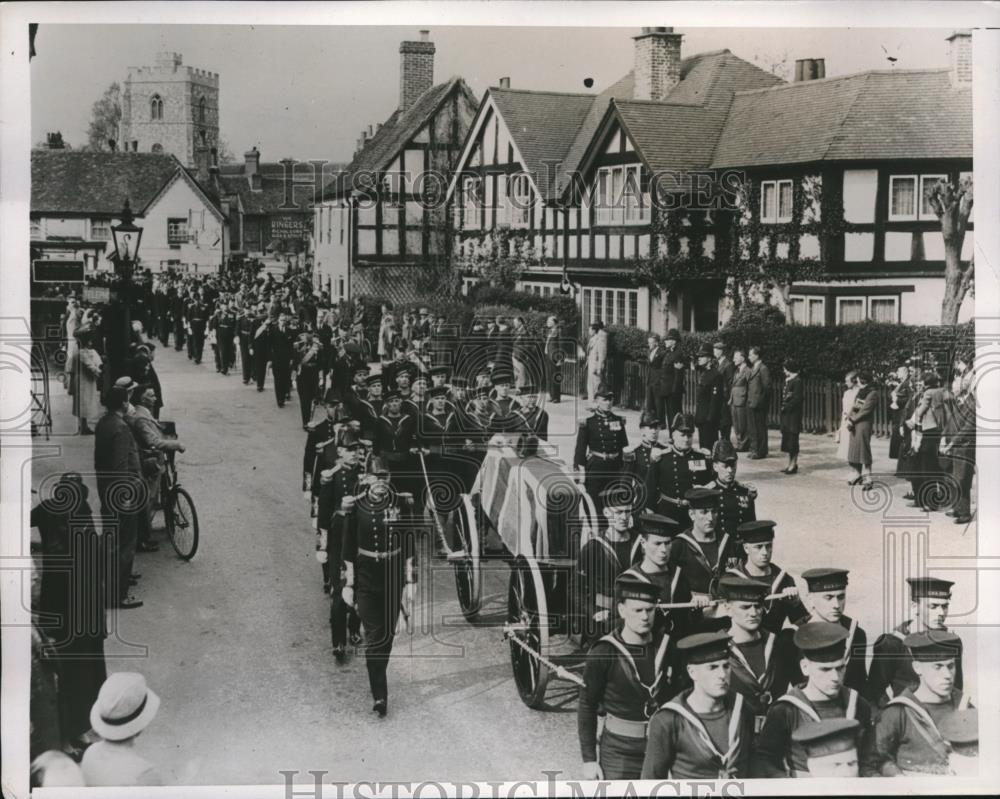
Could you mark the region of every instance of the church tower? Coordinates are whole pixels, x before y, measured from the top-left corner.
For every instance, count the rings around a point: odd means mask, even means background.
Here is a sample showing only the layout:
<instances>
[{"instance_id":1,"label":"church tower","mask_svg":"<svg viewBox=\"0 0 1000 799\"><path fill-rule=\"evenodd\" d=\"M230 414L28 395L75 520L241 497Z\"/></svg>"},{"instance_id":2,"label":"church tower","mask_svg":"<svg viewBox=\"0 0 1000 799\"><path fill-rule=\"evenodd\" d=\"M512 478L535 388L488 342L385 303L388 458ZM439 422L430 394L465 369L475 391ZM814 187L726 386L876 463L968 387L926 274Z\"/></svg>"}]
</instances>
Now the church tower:
<instances>
[{"instance_id":1,"label":"church tower","mask_svg":"<svg viewBox=\"0 0 1000 799\"><path fill-rule=\"evenodd\" d=\"M173 153L186 167L195 168L211 163L211 152L219 147L219 74L182 65L182 57L180 53L162 52L157 54L155 66L129 67L122 95L122 117L120 129L120 150L130 152Z\"/></svg>"}]
</instances>

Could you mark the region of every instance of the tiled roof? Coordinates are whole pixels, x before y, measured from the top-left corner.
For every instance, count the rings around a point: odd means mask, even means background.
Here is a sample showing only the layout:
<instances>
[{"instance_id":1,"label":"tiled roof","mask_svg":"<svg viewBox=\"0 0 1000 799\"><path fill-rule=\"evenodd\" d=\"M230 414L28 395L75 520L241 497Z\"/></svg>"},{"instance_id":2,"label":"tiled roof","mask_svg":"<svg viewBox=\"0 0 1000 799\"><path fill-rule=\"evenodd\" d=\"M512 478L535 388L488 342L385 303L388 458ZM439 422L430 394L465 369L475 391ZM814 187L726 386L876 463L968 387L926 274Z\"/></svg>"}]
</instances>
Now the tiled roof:
<instances>
[{"instance_id":1,"label":"tiled roof","mask_svg":"<svg viewBox=\"0 0 1000 799\"><path fill-rule=\"evenodd\" d=\"M321 172L308 162L298 162L292 167L296 186L293 190L294 200L287 200L285 169L282 163L262 163L259 167L261 191L252 191L249 178L245 174L245 164L220 166L219 182L222 194L238 194L245 214L253 215L270 213L280 210L294 210L287 207L292 201L299 206L299 210L306 210L324 179L343 170L344 164L326 164Z\"/></svg>"},{"instance_id":2,"label":"tiled roof","mask_svg":"<svg viewBox=\"0 0 1000 799\"><path fill-rule=\"evenodd\" d=\"M952 87L948 70L913 70L889 72L881 71L795 83L768 90L737 93L712 163L714 168L743 167L831 160L875 160L972 157L972 106L971 89Z\"/></svg>"},{"instance_id":3,"label":"tiled roof","mask_svg":"<svg viewBox=\"0 0 1000 799\"><path fill-rule=\"evenodd\" d=\"M368 170L377 171L385 168L417 133L451 93L455 89L465 93L473 106L477 103L471 90L460 77L454 77L445 82L433 86L422 94L406 112L394 111L375 134L355 156L346 169L325 184L320 191L318 199L328 199L339 196L350 190L352 176L361 171Z\"/></svg>"},{"instance_id":4,"label":"tiled roof","mask_svg":"<svg viewBox=\"0 0 1000 799\"><path fill-rule=\"evenodd\" d=\"M550 174L556 174L559 167L563 164L579 130L595 101L595 95L491 88L489 92L515 143L524 160L523 167L534 175L541 195L547 198L550 194Z\"/></svg>"},{"instance_id":5,"label":"tiled roof","mask_svg":"<svg viewBox=\"0 0 1000 799\"><path fill-rule=\"evenodd\" d=\"M655 173L673 170L703 169L709 166L720 134L726 119L726 112L722 110L660 102L625 100L616 100L612 103L626 132L648 167Z\"/></svg>"},{"instance_id":6,"label":"tiled roof","mask_svg":"<svg viewBox=\"0 0 1000 799\"><path fill-rule=\"evenodd\" d=\"M141 213L183 166L173 155L145 153L120 153L61 150L34 150L31 154L31 213L82 213L117 216L121 213L126 197L136 215Z\"/></svg>"}]
</instances>

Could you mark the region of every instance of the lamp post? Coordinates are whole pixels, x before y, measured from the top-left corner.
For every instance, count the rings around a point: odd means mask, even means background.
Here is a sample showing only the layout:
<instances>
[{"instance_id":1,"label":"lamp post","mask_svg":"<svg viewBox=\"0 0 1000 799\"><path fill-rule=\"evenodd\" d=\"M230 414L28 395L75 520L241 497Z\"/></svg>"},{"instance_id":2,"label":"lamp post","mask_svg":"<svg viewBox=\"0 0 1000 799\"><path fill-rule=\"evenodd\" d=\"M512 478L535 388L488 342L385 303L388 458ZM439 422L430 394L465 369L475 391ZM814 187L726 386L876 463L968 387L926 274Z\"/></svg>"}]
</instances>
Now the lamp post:
<instances>
[{"instance_id":1,"label":"lamp post","mask_svg":"<svg viewBox=\"0 0 1000 799\"><path fill-rule=\"evenodd\" d=\"M111 378L115 379L124 374L131 336L130 307L131 303L132 275L138 259L138 254L143 231L141 227L136 226L127 197L121 215L121 223L111 227L115 251L114 256L115 270L120 280L120 287L118 292L120 323L110 329L118 331L109 342L109 353L111 364Z\"/></svg>"}]
</instances>

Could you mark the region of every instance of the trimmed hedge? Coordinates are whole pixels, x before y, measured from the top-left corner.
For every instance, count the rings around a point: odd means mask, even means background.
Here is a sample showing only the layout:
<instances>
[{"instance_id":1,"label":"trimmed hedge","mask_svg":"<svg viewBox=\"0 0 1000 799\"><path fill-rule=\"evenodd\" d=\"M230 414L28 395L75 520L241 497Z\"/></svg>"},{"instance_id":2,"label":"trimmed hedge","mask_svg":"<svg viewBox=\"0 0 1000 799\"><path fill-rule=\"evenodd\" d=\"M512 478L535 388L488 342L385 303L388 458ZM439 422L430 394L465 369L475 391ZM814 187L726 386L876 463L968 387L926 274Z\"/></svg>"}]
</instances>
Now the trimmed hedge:
<instances>
[{"instance_id":1,"label":"trimmed hedge","mask_svg":"<svg viewBox=\"0 0 1000 799\"><path fill-rule=\"evenodd\" d=\"M537 295L531 292L520 291L483 284L479 284L471 288L468 299L476 306L508 306L522 311L533 311L557 316L565 329L575 328L578 321L579 312L575 300L571 297L559 294L546 296Z\"/></svg>"},{"instance_id":2,"label":"trimmed hedge","mask_svg":"<svg viewBox=\"0 0 1000 799\"><path fill-rule=\"evenodd\" d=\"M878 383L912 356L918 356L926 367L935 364L945 373L949 373L955 350L973 346L974 330L971 323L950 328L864 322L833 327L763 324L736 326L728 324L720 330L702 333L681 333L680 351L693 360L702 344L722 340L730 352L735 347L760 346L764 362L774 371L788 358L798 361L803 376L821 377L839 382L850 369L869 370ZM647 331L609 325L609 356L642 362L648 356Z\"/></svg>"}]
</instances>

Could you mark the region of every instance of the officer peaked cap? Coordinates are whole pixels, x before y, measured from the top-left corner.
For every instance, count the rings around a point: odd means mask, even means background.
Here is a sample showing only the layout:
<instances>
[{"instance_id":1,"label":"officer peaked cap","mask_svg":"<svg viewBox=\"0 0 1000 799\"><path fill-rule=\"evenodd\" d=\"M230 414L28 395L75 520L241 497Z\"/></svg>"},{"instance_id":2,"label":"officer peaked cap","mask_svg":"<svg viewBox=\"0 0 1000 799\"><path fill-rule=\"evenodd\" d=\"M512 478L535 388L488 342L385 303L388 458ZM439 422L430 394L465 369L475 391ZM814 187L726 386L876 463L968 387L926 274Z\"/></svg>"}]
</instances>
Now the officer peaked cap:
<instances>
[{"instance_id":1,"label":"officer peaked cap","mask_svg":"<svg viewBox=\"0 0 1000 799\"><path fill-rule=\"evenodd\" d=\"M737 528L737 535L741 542L755 544L773 540L775 536L774 531L776 522L767 520L758 520L740 523Z\"/></svg>"},{"instance_id":2,"label":"officer peaked cap","mask_svg":"<svg viewBox=\"0 0 1000 799\"><path fill-rule=\"evenodd\" d=\"M810 722L795 729L792 734L792 740L805 748L808 757L818 757L845 752L857 748L857 740L860 724L856 719L844 718L830 718L815 722Z\"/></svg>"},{"instance_id":3,"label":"officer peaked cap","mask_svg":"<svg viewBox=\"0 0 1000 799\"><path fill-rule=\"evenodd\" d=\"M614 395L612 391L608 390L600 390L595 393L595 398L602 399L613 399Z\"/></svg>"},{"instance_id":4,"label":"officer peaked cap","mask_svg":"<svg viewBox=\"0 0 1000 799\"><path fill-rule=\"evenodd\" d=\"M951 588L955 582L937 578L923 577L919 578L908 578L907 581L910 587L911 599L915 600L923 598L934 598L951 599Z\"/></svg>"},{"instance_id":5,"label":"officer peaked cap","mask_svg":"<svg viewBox=\"0 0 1000 799\"><path fill-rule=\"evenodd\" d=\"M847 630L839 624L824 622L808 622L797 629L794 634L793 641L800 651L803 657L815 662L834 662L844 659L846 648Z\"/></svg>"},{"instance_id":6,"label":"officer peaked cap","mask_svg":"<svg viewBox=\"0 0 1000 799\"><path fill-rule=\"evenodd\" d=\"M816 593L826 591L837 591L845 589L848 584L848 570L833 568L817 568L804 571L801 575L807 584L809 592Z\"/></svg>"},{"instance_id":7,"label":"officer peaked cap","mask_svg":"<svg viewBox=\"0 0 1000 799\"><path fill-rule=\"evenodd\" d=\"M686 637L680 640L677 645L679 650L685 655L687 664L698 664L707 663L729 659L729 645L731 638L729 633L721 631L697 633Z\"/></svg>"},{"instance_id":8,"label":"officer peaked cap","mask_svg":"<svg viewBox=\"0 0 1000 799\"><path fill-rule=\"evenodd\" d=\"M961 639L956 635L948 631L940 630L927 630L927 631L906 636L903 643L909 650L914 660L924 662L938 662L958 657L961 652Z\"/></svg>"},{"instance_id":9,"label":"officer peaked cap","mask_svg":"<svg viewBox=\"0 0 1000 799\"><path fill-rule=\"evenodd\" d=\"M347 449L357 449L360 445L360 438L353 430L347 429L336 446Z\"/></svg>"}]
</instances>

